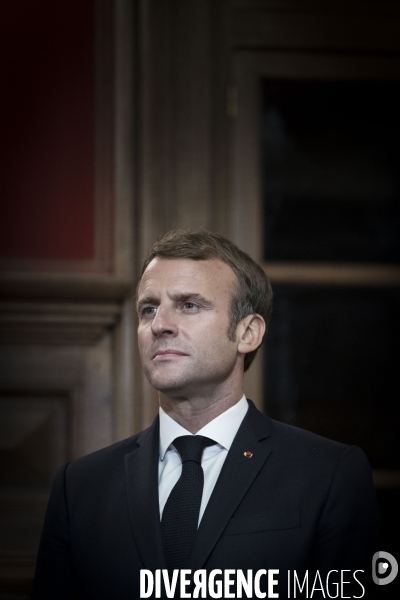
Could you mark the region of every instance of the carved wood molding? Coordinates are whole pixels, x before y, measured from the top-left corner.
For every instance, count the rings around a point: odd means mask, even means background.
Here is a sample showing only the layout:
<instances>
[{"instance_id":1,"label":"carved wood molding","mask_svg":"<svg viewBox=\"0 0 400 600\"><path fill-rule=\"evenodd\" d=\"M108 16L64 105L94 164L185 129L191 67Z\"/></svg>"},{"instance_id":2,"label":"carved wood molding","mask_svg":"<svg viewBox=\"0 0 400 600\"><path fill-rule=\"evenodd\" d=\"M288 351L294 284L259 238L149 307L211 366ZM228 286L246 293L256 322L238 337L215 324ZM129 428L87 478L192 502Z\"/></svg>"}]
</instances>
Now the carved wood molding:
<instances>
[{"instance_id":1,"label":"carved wood molding","mask_svg":"<svg viewBox=\"0 0 400 600\"><path fill-rule=\"evenodd\" d=\"M45 302L0 302L0 344L35 344L90 345L95 344L107 330L113 327L118 321L120 313L120 304L105 303L101 304L49 303Z\"/></svg>"},{"instance_id":2,"label":"carved wood molding","mask_svg":"<svg viewBox=\"0 0 400 600\"><path fill-rule=\"evenodd\" d=\"M268 262L263 265L265 271L273 283L282 283L289 284L291 283L313 285L356 286L379 287L400 287L400 269L397 265L379 264L320 263L294 262Z\"/></svg>"}]
</instances>

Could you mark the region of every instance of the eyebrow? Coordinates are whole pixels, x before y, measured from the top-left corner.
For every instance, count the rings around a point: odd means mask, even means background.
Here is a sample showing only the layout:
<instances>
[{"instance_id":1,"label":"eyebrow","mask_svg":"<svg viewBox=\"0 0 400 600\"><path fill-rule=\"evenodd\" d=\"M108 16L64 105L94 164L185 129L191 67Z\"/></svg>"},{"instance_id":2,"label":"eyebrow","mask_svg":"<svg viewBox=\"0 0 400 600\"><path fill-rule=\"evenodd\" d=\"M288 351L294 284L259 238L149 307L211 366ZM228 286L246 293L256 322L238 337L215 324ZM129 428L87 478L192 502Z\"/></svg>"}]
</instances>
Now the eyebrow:
<instances>
[{"instance_id":1,"label":"eyebrow","mask_svg":"<svg viewBox=\"0 0 400 600\"><path fill-rule=\"evenodd\" d=\"M170 298L175 301L184 302L194 300L192 301L197 301L202 304L205 308L210 308L214 306L214 303L203 296L202 294L193 292L194 293L187 292L183 293L179 293L171 294ZM150 304L157 305L158 301L155 297L151 296L147 296L137 301L136 306L138 313L143 305Z\"/></svg>"},{"instance_id":2,"label":"eyebrow","mask_svg":"<svg viewBox=\"0 0 400 600\"><path fill-rule=\"evenodd\" d=\"M206 307L210 307L214 306L214 303L203 296L202 294L198 293L176 293L178 294L173 294L172 293L171 298L176 301L177 300L183 302L191 300L193 300L197 301Z\"/></svg>"}]
</instances>

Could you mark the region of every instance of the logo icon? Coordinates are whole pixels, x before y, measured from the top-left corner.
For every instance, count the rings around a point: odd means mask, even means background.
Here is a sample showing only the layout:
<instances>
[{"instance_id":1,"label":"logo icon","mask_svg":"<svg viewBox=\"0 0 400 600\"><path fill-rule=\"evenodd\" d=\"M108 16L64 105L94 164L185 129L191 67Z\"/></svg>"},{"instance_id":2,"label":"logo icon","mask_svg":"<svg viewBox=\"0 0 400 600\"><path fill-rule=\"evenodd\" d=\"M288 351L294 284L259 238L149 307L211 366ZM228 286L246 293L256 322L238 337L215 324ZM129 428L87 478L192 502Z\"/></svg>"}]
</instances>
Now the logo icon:
<instances>
[{"instance_id":1,"label":"logo icon","mask_svg":"<svg viewBox=\"0 0 400 600\"><path fill-rule=\"evenodd\" d=\"M398 573L398 565L397 561L393 555L384 551L380 551L375 553L372 559L372 577L375 584L380 585L386 585L392 582L396 577Z\"/></svg>"}]
</instances>

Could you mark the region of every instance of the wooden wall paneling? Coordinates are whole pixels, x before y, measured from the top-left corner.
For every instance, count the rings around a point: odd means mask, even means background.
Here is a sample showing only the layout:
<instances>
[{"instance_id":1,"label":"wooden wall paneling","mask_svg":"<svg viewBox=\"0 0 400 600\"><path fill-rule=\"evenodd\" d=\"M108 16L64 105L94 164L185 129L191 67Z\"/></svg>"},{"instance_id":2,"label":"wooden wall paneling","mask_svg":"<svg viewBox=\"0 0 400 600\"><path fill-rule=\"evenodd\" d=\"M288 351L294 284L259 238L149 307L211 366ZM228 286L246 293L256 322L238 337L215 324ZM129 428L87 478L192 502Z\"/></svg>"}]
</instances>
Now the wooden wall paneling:
<instances>
[{"instance_id":1,"label":"wooden wall paneling","mask_svg":"<svg viewBox=\"0 0 400 600\"><path fill-rule=\"evenodd\" d=\"M398 79L400 75L400 61L398 56L358 54L327 54L323 53L266 51L262 53L240 51L235 53L234 63L238 98L238 115L234 123L233 159L230 168L233 191L232 229L235 240L257 260L262 260L261 249L262 234L261 229L262 220L261 205L261 142L260 138L261 124L261 95L260 84L263 77L306 80L383 80ZM285 264L271 263L270 272L277 281L288 281L289 273L298 281L313 281L319 277L325 283L329 274L345 283L355 277L354 266L348 265L341 270L334 266L329 272L316 265ZM360 283L366 286L373 276L377 283L382 285L399 280L399 269L395 266L376 266L370 265L360 268L357 277Z\"/></svg>"},{"instance_id":2,"label":"wooden wall paneling","mask_svg":"<svg viewBox=\"0 0 400 600\"><path fill-rule=\"evenodd\" d=\"M232 78L237 87L237 118L233 117L232 151L230 169L233 202L232 219L232 230L235 240L256 259L260 259L260 169L260 82L262 77L297 79L390 79L399 77L399 61L395 54L389 55L388 51L398 50L400 43L397 33L400 22L400 12L397 2L340 2L318 2L307 0L233 0L231 4L232 18L231 46L232 54L231 64ZM338 52L330 54L326 52L328 47Z\"/></svg>"},{"instance_id":3,"label":"wooden wall paneling","mask_svg":"<svg viewBox=\"0 0 400 600\"><path fill-rule=\"evenodd\" d=\"M115 125L115 114L116 82L115 47L117 42L115 38L115 3L108 0L99 0L94 3L95 11L95 31L94 62L95 74L94 107L95 128L94 137L95 165L94 187L95 209L95 256L102 264L102 270L106 272L113 272L115 268L115 244L114 233L115 204L114 171L115 141L114 137Z\"/></svg>"},{"instance_id":4,"label":"wooden wall paneling","mask_svg":"<svg viewBox=\"0 0 400 600\"><path fill-rule=\"evenodd\" d=\"M231 166L232 192L231 229L233 240L257 261L261 260L262 235L261 188L260 135L260 113L261 109L260 76L246 54L235 55L235 77L237 88L237 117L233 122L234 133L233 150L233 162Z\"/></svg>"},{"instance_id":5,"label":"wooden wall paneling","mask_svg":"<svg viewBox=\"0 0 400 600\"><path fill-rule=\"evenodd\" d=\"M52 479L58 467L73 457L77 449L74 433L77 429L79 396L77 383L80 361L78 352L72 348L49 348L47 352L36 346L1 345L0 350L0 399L2 429L0 439L1 472L0 485L0 518L2 526L0 540L0 593L28 593L32 582L37 548Z\"/></svg>"},{"instance_id":6,"label":"wooden wall paneling","mask_svg":"<svg viewBox=\"0 0 400 600\"><path fill-rule=\"evenodd\" d=\"M141 413L142 399L137 351L135 311L135 286L140 265L138 257L138 241L139 213L138 209L137 152L138 143L137 136L138 108L137 100L138 58L137 54L138 2L129 0L116 0L115 5L115 199L115 244L116 248L115 263L115 273L118 278L130 282L130 290L121 303L120 319L114 331L113 342L113 370L114 392L113 415L113 439L117 440L125 438L142 429Z\"/></svg>"},{"instance_id":7,"label":"wooden wall paneling","mask_svg":"<svg viewBox=\"0 0 400 600\"><path fill-rule=\"evenodd\" d=\"M112 332L106 328L101 339L91 345L76 346L74 339L69 347L63 338L63 344L46 346L30 344L0 345L0 410L1 414L0 449L1 476L0 487L0 519L3 525L0 540L0 591L28 591L32 581L36 552L51 484L57 469L66 462L110 444L114 437L113 425Z\"/></svg>"},{"instance_id":8,"label":"wooden wall paneling","mask_svg":"<svg viewBox=\"0 0 400 600\"><path fill-rule=\"evenodd\" d=\"M400 61L397 57L385 57L358 55L334 55L319 53L285 52L274 51L259 53L247 51L237 51L234 56L234 68L238 99L238 116L233 122L234 133L233 150L233 160L231 166L232 193L233 205L231 216L232 220L231 228L234 239L240 246L257 260L261 260L261 228L262 224L261 203L261 143L260 136L261 88L261 77L297 79L326 79L330 80L357 79L391 79L399 76Z\"/></svg>"},{"instance_id":9,"label":"wooden wall paneling","mask_svg":"<svg viewBox=\"0 0 400 600\"><path fill-rule=\"evenodd\" d=\"M221 74L224 70L220 33L225 12L224 2L197 2L193 0L183 3L176 0L159 1L148 0L142 3L140 15L141 45L141 58L140 67L141 77L140 109L141 117L139 170L141 177L141 250L146 252L159 234L173 227L215 227L215 173L219 166L215 164L216 152L217 120L220 128L224 118L224 82ZM217 155L221 157L224 151L220 145ZM224 186L223 177L218 185Z\"/></svg>"},{"instance_id":10,"label":"wooden wall paneling","mask_svg":"<svg viewBox=\"0 0 400 600\"><path fill-rule=\"evenodd\" d=\"M0 386L2 390L58 391L73 396L73 407L71 449L70 459L72 459L100 448L113 441L111 405L112 374L112 332L105 332L102 338L95 344L84 346L51 345L45 346L18 344L0 346L0 357L2 362L0 370Z\"/></svg>"},{"instance_id":11,"label":"wooden wall paneling","mask_svg":"<svg viewBox=\"0 0 400 600\"><path fill-rule=\"evenodd\" d=\"M230 227L231 191L228 173L231 128L230 123L232 116L230 112L230 101L229 94L232 89L232 78L230 70L230 50L232 43L231 9L229 0L220 0L211 4L211 37L212 73L211 96L212 123L211 186L211 229L229 237L231 234Z\"/></svg>"},{"instance_id":12,"label":"wooden wall paneling","mask_svg":"<svg viewBox=\"0 0 400 600\"><path fill-rule=\"evenodd\" d=\"M0 464L1 474L0 497L0 592L11 591L28 591L33 577L36 550L47 503L48 491L55 473L59 465L65 463L70 455L71 401L69 394L61 392L20 390L6 391L0 392Z\"/></svg>"},{"instance_id":13,"label":"wooden wall paneling","mask_svg":"<svg viewBox=\"0 0 400 600\"><path fill-rule=\"evenodd\" d=\"M175 174L175 201L177 209L177 225L181 227L197 228L202 227L209 228L211 224L210 220L212 203L211 176L212 145L211 88L212 83L211 4L209 0L200 3L194 0L173 3L173 23L174 27L172 43L173 77L173 105L175 130L174 148Z\"/></svg>"},{"instance_id":14,"label":"wooden wall paneling","mask_svg":"<svg viewBox=\"0 0 400 600\"><path fill-rule=\"evenodd\" d=\"M136 8L137 2L130 0L115 0L114 19L114 81L115 85L114 98L114 155L111 161L114 171L114 184L115 204L114 213L115 225L114 234L115 244L114 271L117 278L131 283L135 276L135 269L134 256L136 249L136 222L135 207L138 202L136 191L136 114L137 110L136 97L136 71L137 67L136 44L136 35L137 21Z\"/></svg>"},{"instance_id":15,"label":"wooden wall paneling","mask_svg":"<svg viewBox=\"0 0 400 600\"><path fill-rule=\"evenodd\" d=\"M174 171L173 150L172 62L171 53L172 23L171 4L169 0L162 2L147 0L139 4L139 22L138 29L140 53L139 75L140 81L139 111L140 117L138 164L140 199L140 226L139 257L144 256L160 232L173 226L176 221L176 207L174 201L173 175Z\"/></svg>"},{"instance_id":16,"label":"wooden wall paneling","mask_svg":"<svg viewBox=\"0 0 400 600\"><path fill-rule=\"evenodd\" d=\"M131 287L131 282L109 275L86 273L87 274L23 271L2 271L0 275L0 297L8 300L19 299L27 299L36 300L45 299L51 301L111 302L121 300L129 294Z\"/></svg>"},{"instance_id":17,"label":"wooden wall paneling","mask_svg":"<svg viewBox=\"0 0 400 600\"><path fill-rule=\"evenodd\" d=\"M94 60L95 72L94 101L95 135L94 143L95 161L94 195L95 221L94 257L90 260L51 260L5 259L1 261L0 294L4 297L42 297L59 299L76 298L80 300L107 299L122 300L129 292L132 276L133 220L133 173L136 165L132 159L134 107L131 103L133 96L132 84L134 79L133 60L130 54L135 38L134 31L135 21L129 17L137 3L129 3L125 0L102 0L95 3L95 28Z\"/></svg>"},{"instance_id":18,"label":"wooden wall paneling","mask_svg":"<svg viewBox=\"0 0 400 600\"><path fill-rule=\"evenodd\" d=\"M116 442L142 430L144 426L143 413L143 405L145 400L142 390L142 373L140 361L138 354L136 330L137 326L136 319L135 299L133 297L123 303L121 314L121 320L116 326L114 331L113 368L114 392L115 396L113 417L114 429L113 437Z\"/></svg>"},{"instance_id":19,"label":"wooden wall paneling","mask_svg":"<svg viewBox=\"0 0 400 600\"><path fill-rule=\"evenodd\" d=\"M98 343L87 347L83 355L83 379L80 394L82 398L82 413L80 417L81 429L77 438L77 451L80 455L84 455L111 444L114 440L113 411L113 358L112 353L113 345L112 334L107 332Z\"/></svg>"},{"instance_id":20,"label":"wooden wall paneling","mask_svg":"<svg viewBox=\"0 0 400 600\"><path fill-rule=\"evenodd\" d=\"M113 239L112 235L113 217L113 176L112 172L113 164L113 66L113 24L112 13L113 3L106 0L94 3L94 46L93 50L94 74L94 157L94 242L93 257L86 259L52 259L10 258L1 260L1 268L7 271L31 271L63 273L107 273L113 270ZM69 234L73 237L73 230Z\"/></svg>"},{"instance_id":21,"label":"wooden wall paneling","mask_svg":"<svg viewBox=\"0 0 400 600\"><path fill-rule=\"evenodd\" d=\"M118 319L120 308L117 303L101 304L58 303L23 301L12 302L2 301L0 305L0 344L35 344L46 345L50 344L63 345L86 345L96 343L104 333L106 329L114 326Z\"/></svg>"},{"instance_id":22,"label":"wooden wall paneling","mask_svg":"<svg viewBox=\"0 0 400 600\"><path fill-rule=\"evenodd\" d=\"M44 0L38 0L34 5L28 0L21 0L18 6L11 4L4 8L1 61L3 92L1 97L2 113L7 116L2 127L2 161L3 172L1 182L0 255L6 260L15 258L14 268L23 268L25 260L31 259L36 266L47 259L54 264L59 258L64 268L69 260L78 264L93 260L94 238L94 204L93 200L94 162L94 120L93 101L94 79L94 2L49 3Z\"/></svg>"}]
</instances>

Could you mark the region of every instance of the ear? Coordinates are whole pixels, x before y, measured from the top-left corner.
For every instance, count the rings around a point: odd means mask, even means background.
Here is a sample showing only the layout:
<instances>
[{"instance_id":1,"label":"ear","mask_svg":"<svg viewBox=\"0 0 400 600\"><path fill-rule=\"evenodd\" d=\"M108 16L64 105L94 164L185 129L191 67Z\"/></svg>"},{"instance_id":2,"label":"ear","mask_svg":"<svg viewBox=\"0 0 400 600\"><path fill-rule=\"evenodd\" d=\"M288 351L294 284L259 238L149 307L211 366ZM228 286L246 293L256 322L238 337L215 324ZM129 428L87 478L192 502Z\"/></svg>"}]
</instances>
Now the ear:
<instances>
[{"instance_id":1,"label":"ear","mask_svg":"<svg viewBox=\"0 0 400 600\"><path fill-rule=\"evenodd\" d=\"M255 350L261 345L266 328L264 319L259 314L252 314L244 318L238 325L237 329L238 351L241 353L246 354Z\"/></svg>"}]
</instances>

